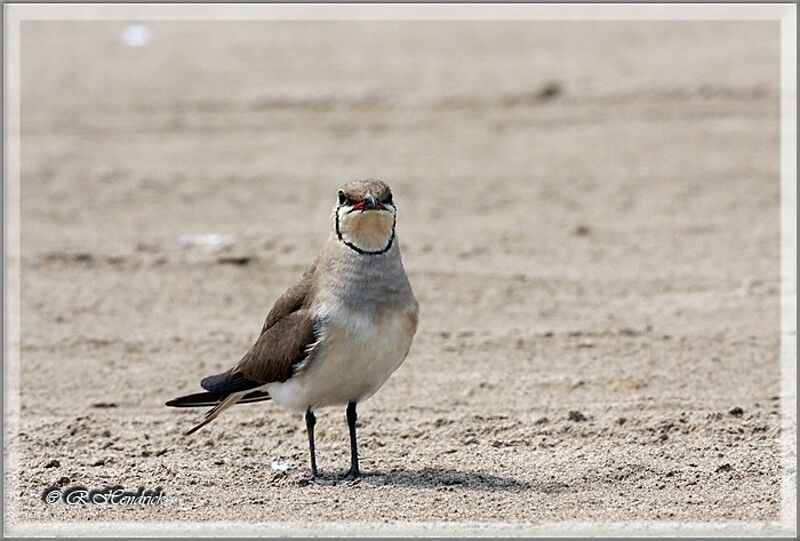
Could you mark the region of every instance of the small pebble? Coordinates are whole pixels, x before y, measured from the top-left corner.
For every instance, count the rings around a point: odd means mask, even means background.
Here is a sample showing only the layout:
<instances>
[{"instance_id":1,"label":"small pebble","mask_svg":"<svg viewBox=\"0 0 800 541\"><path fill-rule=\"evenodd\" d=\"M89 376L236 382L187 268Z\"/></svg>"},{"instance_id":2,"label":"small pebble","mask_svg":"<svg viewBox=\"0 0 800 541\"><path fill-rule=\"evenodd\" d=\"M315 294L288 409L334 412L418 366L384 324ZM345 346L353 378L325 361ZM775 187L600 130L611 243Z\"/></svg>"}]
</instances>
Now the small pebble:
<instances>
[{"instance_id":1,"label":"small pebble","mask_svg":"<svg viewBox=\"0 0 800 541\"><path fill-rule=\"evenodd\" d=\"M553 99L559 96L563 93L563 88L561 84L557 81L549 81L541 86L537 93L537 99L544 101Z\"/></svg>"},{"instance_id":2,"label":"small pebble","mask_svg":"<svg viewBox=\"0 0 800 541\"><path fill-rule=\"evenodd\" d=\"M92 408L105 409L117 408L118 406L116 403L112 402L96 402L91 405Z\"/></svg>"},{"instance_id":3,"label":"small pebble","mask_svg":"<svg viewBox=\"0 0 800 541\"><path fill-rule=\"evenodd\" d=\"M252 262L253 258L250 256L224 256L218 258L218 263L223 264L228 264L232 265L243 266L247 265Z\"/></svg>"},{"instance_id":4,"label":"small pebble","mask_svg":"<svg viewBox=\"0 0 800 541\"><path fill-rule=\"evenodd\" d=\"M568 420L576 422L582 422L587 420L587 418L583 413L579 411L573 410L568 413Z\"/></svg>"}]
</instances>

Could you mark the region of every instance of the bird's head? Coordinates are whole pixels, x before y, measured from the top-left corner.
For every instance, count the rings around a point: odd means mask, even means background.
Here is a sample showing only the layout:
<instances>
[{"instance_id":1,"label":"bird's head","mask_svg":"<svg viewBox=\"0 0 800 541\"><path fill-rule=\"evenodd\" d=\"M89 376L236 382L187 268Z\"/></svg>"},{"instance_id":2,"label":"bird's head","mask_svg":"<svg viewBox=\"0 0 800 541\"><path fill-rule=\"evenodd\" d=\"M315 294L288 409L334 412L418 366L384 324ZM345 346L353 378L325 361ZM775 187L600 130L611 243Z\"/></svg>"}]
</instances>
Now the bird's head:
<instances>
[{"instance_id":1,"label":"bird's head","mask_svg":"<svg viewBox=\"0 0 800 541\"><path fill-rule=\"evenodd\" d=\"M359 180L347 183L339 189L333 217L335 232L339 240L355 251L366 254L379 254L389 250L393 243L396 211L390 187L380 180Z\"/></svg>"}]
</instances>

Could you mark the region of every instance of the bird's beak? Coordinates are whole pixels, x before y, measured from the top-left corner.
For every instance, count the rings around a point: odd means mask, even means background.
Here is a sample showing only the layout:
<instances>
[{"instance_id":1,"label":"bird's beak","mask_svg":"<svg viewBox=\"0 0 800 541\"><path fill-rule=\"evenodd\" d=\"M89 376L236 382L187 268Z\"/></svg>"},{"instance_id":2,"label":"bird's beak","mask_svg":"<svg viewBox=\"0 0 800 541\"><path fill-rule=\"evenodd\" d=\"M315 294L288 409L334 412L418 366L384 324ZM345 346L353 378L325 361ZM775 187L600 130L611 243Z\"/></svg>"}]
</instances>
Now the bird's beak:
<instances>
[{"instance_id":1,"label":"bird's beak","mask_svg":"<svg viewBox=\"0 0 800 541\"><path fill-rule=\"evenodd\" d=\"M385 209L385 207L374 195L370 195L362 201L354 205L351 211L359 211L363 212L367 210L377 210Z\"/></svg>"},{"instance_id":2,"label":"bird's beak","mask_svg":"<svg viewBox=\"0 0 800 541\"><path fill-rule=\"evenodd\" d=\"M363 201L365 210L372 210L382 208L382 206L374 195L370 195Z\"/></svg>"}]
</instances>

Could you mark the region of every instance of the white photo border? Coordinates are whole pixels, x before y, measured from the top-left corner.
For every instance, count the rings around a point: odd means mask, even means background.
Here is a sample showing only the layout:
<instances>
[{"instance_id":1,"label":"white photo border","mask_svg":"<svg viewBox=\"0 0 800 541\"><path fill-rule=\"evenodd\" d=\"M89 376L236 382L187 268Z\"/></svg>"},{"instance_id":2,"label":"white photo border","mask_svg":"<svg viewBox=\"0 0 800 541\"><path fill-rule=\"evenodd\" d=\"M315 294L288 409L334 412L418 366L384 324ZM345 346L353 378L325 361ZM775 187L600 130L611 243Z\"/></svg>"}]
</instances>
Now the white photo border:
<instances>
[{"instance_id":1,"label":"white photo border","mask_svg":"<svg viewBox=\"0 0 800 541\"><path fill-rule=\"evenodd\" d=\"M413 4L306 4L302 3L250 4L147 4L5 4L4 9L4 173L3 196L4 236L3 328L4 496L4 534L8 536L229 536L390 536L407 535L516 536L634 536L667 535L675 536L724 535L797 536L797 369L797 265L797 7L794 3L760 4ZM780 20L780 72L781 282L781 513L778 522L681 523L656 521L650 522L598 523L574 522L552 523L407 523L385 524L332 522L324 526L304 523L166 522L62 523L18 522L8 494L14 494L16 454L8 439L19 428L20 262L20 32L22 20L241 20L279 20L739 20Z\"/></svg>"}]
</instances>

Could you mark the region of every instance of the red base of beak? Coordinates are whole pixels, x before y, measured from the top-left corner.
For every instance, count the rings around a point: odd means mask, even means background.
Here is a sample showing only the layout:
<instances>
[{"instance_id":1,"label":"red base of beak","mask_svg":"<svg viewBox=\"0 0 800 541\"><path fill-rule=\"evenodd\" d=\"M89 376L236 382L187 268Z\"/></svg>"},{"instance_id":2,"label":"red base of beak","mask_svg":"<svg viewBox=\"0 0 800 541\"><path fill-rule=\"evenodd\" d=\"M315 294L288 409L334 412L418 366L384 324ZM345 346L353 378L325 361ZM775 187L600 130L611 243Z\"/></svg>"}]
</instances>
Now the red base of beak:
<instances>
[{"instance_id":1,"label":"red base of beak","mask_svg":"<svg viewBox=\"0 0 800 541\"><path fill-rule=\"evenodd\" d=\"M367 208L364 202L359 202L352 207L356 210L364 211L367 210L385 210L385 206L381 203L379 202L375 208Z\"/></svg>"}]
</instances>

